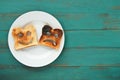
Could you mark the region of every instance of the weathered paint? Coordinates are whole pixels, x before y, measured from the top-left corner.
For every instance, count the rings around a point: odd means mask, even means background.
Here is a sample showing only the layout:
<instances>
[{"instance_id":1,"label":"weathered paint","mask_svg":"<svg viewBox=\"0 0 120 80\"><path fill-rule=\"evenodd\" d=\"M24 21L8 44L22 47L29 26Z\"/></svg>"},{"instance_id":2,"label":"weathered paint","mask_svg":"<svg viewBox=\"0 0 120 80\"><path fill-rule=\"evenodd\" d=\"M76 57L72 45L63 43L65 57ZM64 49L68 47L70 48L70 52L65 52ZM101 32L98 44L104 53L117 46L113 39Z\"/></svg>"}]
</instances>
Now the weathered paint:
<instances>
[{"instance_id":1,"label":"weathered paint","mask_svg":"<svg viewBox=\"0 0 120 80\"><path fill-rule=\"evenodd\" d=\"M5 0L1 0L0 3L0 80L54 80L120 80L120 27L120 1L118 0L10 0L12 1ZM56 17L59 20L63 27L65 31L66 40L64 49L61 55L60 55L58 59L51 64L45 67L39 68L33 68L27 67L23 65L16 61L16 59L12 56L10 51L8 47L7 38L8 32L11 25L15 19L19 16L24 13L33 10L41 10L49 13Z\"/></svg>"}]
</instances>

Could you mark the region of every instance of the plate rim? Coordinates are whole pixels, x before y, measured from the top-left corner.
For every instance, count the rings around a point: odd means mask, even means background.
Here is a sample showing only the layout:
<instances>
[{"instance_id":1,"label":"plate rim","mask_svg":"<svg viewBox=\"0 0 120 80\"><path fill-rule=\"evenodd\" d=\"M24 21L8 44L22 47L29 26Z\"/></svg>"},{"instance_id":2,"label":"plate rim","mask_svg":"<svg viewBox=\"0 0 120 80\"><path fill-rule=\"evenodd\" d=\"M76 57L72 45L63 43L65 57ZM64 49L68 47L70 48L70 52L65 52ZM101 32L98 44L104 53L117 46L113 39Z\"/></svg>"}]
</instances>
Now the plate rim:
<instances>
[{"instance_id":1,"label":"plate rim","mask_svg":"<svg viewBox=\"0 0 120 80\"><path fill-rule=\"evenodd\" d=\"M50 64L56 60L57 60L58 57L59 57L63 50L65 45L65 33L63 28L59 20L54 16L50 13L42 11L29 11L27 12L26 12L20 15L14 20L9 29L8 35L7 39L8 37L8 46L10 51L12 55L17 61L26 66L31 67L42 67L46 66ZM61 27L61 28L63 32L63 37L62 35L63 39L63 45L60 51L59 50L59 54L57 56L57 57L56 57L50 62L41 66L40 64L40 66L36 66L28 65L20 61L19 62L19 58L18 60L17 58L14 54L14 52L10 46L9 40L11 39L9 38L11 33L10 34L11 30L11 29L13 25L17 20L18 18L26 14L33 12L31 13L37 12L41 12L51 16L58 22ZM13 45L14 45L14 44L13 43Z\"/></svg>"}]
</instances>

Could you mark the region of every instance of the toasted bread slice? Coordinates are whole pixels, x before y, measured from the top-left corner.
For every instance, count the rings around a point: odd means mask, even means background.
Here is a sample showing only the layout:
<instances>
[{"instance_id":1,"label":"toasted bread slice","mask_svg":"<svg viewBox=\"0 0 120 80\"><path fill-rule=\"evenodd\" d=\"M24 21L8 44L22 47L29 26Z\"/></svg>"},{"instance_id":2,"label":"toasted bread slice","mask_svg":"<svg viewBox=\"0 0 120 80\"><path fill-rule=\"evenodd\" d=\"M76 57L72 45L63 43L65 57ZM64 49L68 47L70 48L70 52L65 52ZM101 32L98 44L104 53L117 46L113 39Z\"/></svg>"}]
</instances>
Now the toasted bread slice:
<instances>
[{"instance_id":1,"label":"toasted bread slice","mask_svg":"<svg viewBox=\"0 0 120 80\"><path fill-rule=\"evenodd\" d=\"M16 50L22 49L30 46L38 45L37 36L36 31L33 25L31 24L29 24L23 27L19 27L13 28L12 35L14 39L14 46Z\"/></svg>"},{"instance_id":2,"label":"toasted bread slice","mask_svg":"<svg viewBox=\"0 0 120 80\"><path fill-rule=\"evenodd\" d=\"M53 28L48 25L45 25L42 29L42 35L39 40L39 44L42 45L50 47L55 49L59 49L60 43L63 33L64 32L60 29L51 29Z\"/></svg>"}]
</instances>

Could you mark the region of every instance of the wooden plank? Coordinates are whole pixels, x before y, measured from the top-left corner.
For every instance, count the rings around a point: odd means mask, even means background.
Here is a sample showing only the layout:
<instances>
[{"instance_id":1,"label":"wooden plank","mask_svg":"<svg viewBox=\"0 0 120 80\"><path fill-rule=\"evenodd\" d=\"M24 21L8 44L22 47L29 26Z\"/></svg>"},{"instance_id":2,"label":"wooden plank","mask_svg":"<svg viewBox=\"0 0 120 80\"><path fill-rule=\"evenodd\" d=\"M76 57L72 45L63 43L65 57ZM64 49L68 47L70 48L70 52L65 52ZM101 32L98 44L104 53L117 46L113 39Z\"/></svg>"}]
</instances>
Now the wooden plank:
<instances>
[{"instance_id":1,"label":"wooden plank","mask_svg":"<svg viewBox=\"0 0 120 80\"><path fill-rule=\"evenodd\" d=\"M95 1L91 3L91 1L78 0L74 1L75 0L68 1L70 0L61 1L49 0L51 1L43 0L30 1L28 0L22 0L22 3L21 0L12 0L7 5L6 7L7 0L2 0L4 1L0 1L0 6L3 6L1 7L0 8L0 27L1 25L0 30L9 30L10 27L13 21L20 15L26 12L33 10L42 10L50 13L56 17L61 23L62 24L64 29L67 30L76 30L83 29L81 30L88 29L120 29L120 14L119 7L120 3L116 0L117 1L110 0L112 1L105 0L101 1L99 0L95 0ZM108 3L109 1L109 5Z\"/></svg>"},{"instance_id":2,"label":"wooden plank","mask_svg":"<svg viewBox=\"0 0 120 80\"><path fill-rule=\"evenodd\" d=\"M0 12L2 13L19 12L17 13L22 12L23 12L31 10L43 10L49 12L51 12L56 13L54 12L61 13L61 12L64 13L62 12L67 13L78 13L82 12L91 13L106 12L114 11L114 7L118 6L119 5L120 5L119 1L117 0L114 1L114 0L101 0L103 1L97 0L93 1L85 0L86 1L82 0L75 0L77 1L72 0L68 1L70 0L59 1L51 0L47 1L49 0L30 0L32 1L26 0L19 0L15 1L17 0L11 0L9 3L7 0L3 0L1 1L0 2L0 7L1 5L0 10L1 10ZM109 1L109 5L108 2L108 1ZM9 4L6 4L7 3Z\"/></svg>"},{"instance_id":3,"label":"wooden plank","mask_svg":"<svg viewBox=\"0 0 120 80\"><path fill-rule=\"evenodd\" d=\"M70 67L68 66L73 67L71 66L75 67L88 66L112 66L110 67L114 66L112 67L119 66L120 68L120 49L64 49L63 51L57 60L51 64L51 66L64 67ZM10 65L16 65L20 66L22 65L18 62L16 60L12 55L10 51L7 49L0 49L0 66L1 64Z\"/></svg>"},{"instance_id":4,"label":"wooden plank","mask_svg":"<svg viewBox=\"0 0 120 80\"><path fill-rule=\"evenodd\" d=\"M108 29L112 30L110 29L115 30L119 30L120 28L120 13L83 13L71 14L73 13L69 14L63 13L62 14L58 13L52 13L60 22L65 30L93 30L91 29L96 30L110 30ZM16 14L18 13L3 13L5 14L0 14L0 26L1 26L0 30L9 30L9 29L16 18L22 14L23 13Z\"/></svg>"},{"instance_id":5,"label":"wooden plank","mask_svg":"<svg viewBox=\"0 0 120 80\"><path fill-rule=\"evenodd\" d=\"M31 68L23 66L16 66L16 68L6 69L8 68L1 70L0 71L0 76L1 80L7 80L5 79L13 80L13 79L17 80L15 79L20 80L41 80L39 79L46 80L62 80L60 79L65 80L97 80L95 79L100 80L119 80L120 78L120 67L105 67L101 69L98 68L98 69L91 67L76 67L78 68L72 67L49 67L51 66L47 67L39 68L34 69L36 68ZM19 68L17 67L21 67Z\"/></svg>"},{"instance_id":6,"label":"wooden plank","mask_svg":"<svg viewBox=\"0 0 120 80\"><path fill-rule=\"evenodd\" d=\"M87 30L86 31L82 30L84 31L65 31L65 39L66 37L65 42L65 48L74 48L72 47L77 48L98 48L96 47L100 48L105 47L112 48L114 47L119 48L120 46L120 40L119 36L120 32L119 30L106 30L108 31L104 30L95 30L91 31ZM0 38L1 36L0 43L0 47L2 48L6 47L4 48L8 48L7 41L8 31L0 31Z\"/></svg>"},{"instance_id":7,"label":"wooden plank","mask_svg":"<svg viewBox=\"0 0 120 80\"><path fill-rule=\"evenodd\" d=\"M120 80L120 41L119 37L120 31L120 4L119 0L86 0L58 0L30 0L32 1L26 0L13 0L9 1L5 0L1 0L3 1L0 1L0 51L0 80L8 80L6 79L13 80L15 79L20 80L55 80L97 80ZM13 21L20 15L31 10L42 10L50 13L56 17L61 23L62 24L64 29L65 29L66 38L66 42L65 47L62 53L58 59L54 62L46 67L40 68L31 68L24 66L15 60L8 49L7 38L8 31Z\"/></svg>"}]
</instances>

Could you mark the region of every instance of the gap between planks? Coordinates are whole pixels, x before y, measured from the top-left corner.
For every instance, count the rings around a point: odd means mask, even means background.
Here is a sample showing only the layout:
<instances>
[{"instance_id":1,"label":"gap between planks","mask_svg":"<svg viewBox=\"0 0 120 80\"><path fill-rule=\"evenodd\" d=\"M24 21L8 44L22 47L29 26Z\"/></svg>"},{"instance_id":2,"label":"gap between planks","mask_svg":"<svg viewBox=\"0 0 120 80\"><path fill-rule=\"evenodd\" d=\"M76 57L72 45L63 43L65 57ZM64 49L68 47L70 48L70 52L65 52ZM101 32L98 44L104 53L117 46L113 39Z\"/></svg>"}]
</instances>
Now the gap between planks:
<instances>
[{"instance_id":1,"label":"gap between planks","mask_svg":"<svg viewBox=\"0 0 120 80\"><path fill-rule=\"evenodd\" d=\"M119 31L120 29L120 28L104 28L102 29L70 29L64 30L65 32L76 31L109 31L107 30L112 31ZM9 32L9 30L0 30L0 31Z\"/></svg>"},{"instance_id":2,"label":"gap between planks","mask_svg":"<svg viewBox=\"0 0 120 80\"><path fill-rule=\"evenodd\" d=\"M117 49L115 50L120 50L120 47L99 47L95 46L97 47L68 47L66 48L65 46L64 50L68 50L71 49L69 50L74 49L78 49L76 50L83 49L98 49L101 50L99 49L104 50L104 49L108 50L106 49L110 50ZM1 52L4 51L2 52L6 51L7 48L8 50L8 46L0 46L0 52Z\"/></svg>"},{"instance_id":3,"label":"gap between planks","mask_svg":"<svg viewBox=\"0 0 120 80\"><path fill-rule=\"evenodd\" d=\"M120 49L120 47L99 47L95 46L97 47L68 47L64 49Z\"/></svg>"},{"instance_id":4,"label":"gap between planks","mask_svg":"<svg viewBox=\"0 0 120 80\"><path fill-rule=\"evenodd\" d=\"M54 67L58 68L56 67L60 68L58 67L63 68L76 68L85 67L89 67L91 69L105 69L109 67L116 67L120 68L120 64L109 64L111 65L100 64L93 66L81 66L83 65L79 66L80 65L77 66L73 65L59 64L56 64L52 65L48 65L44 67L40 67L43 68L50 67ZM3 69L1 70L8 69L14 69L23 68L32 69L32 67L30 67L20 64L22 65L10 65L4 64L0 64L0 70ZM39 67L38 66L38 68L39 68ZM37 69L37 68L36 67L36 69Z\"/></svg>"}]
</instances>

